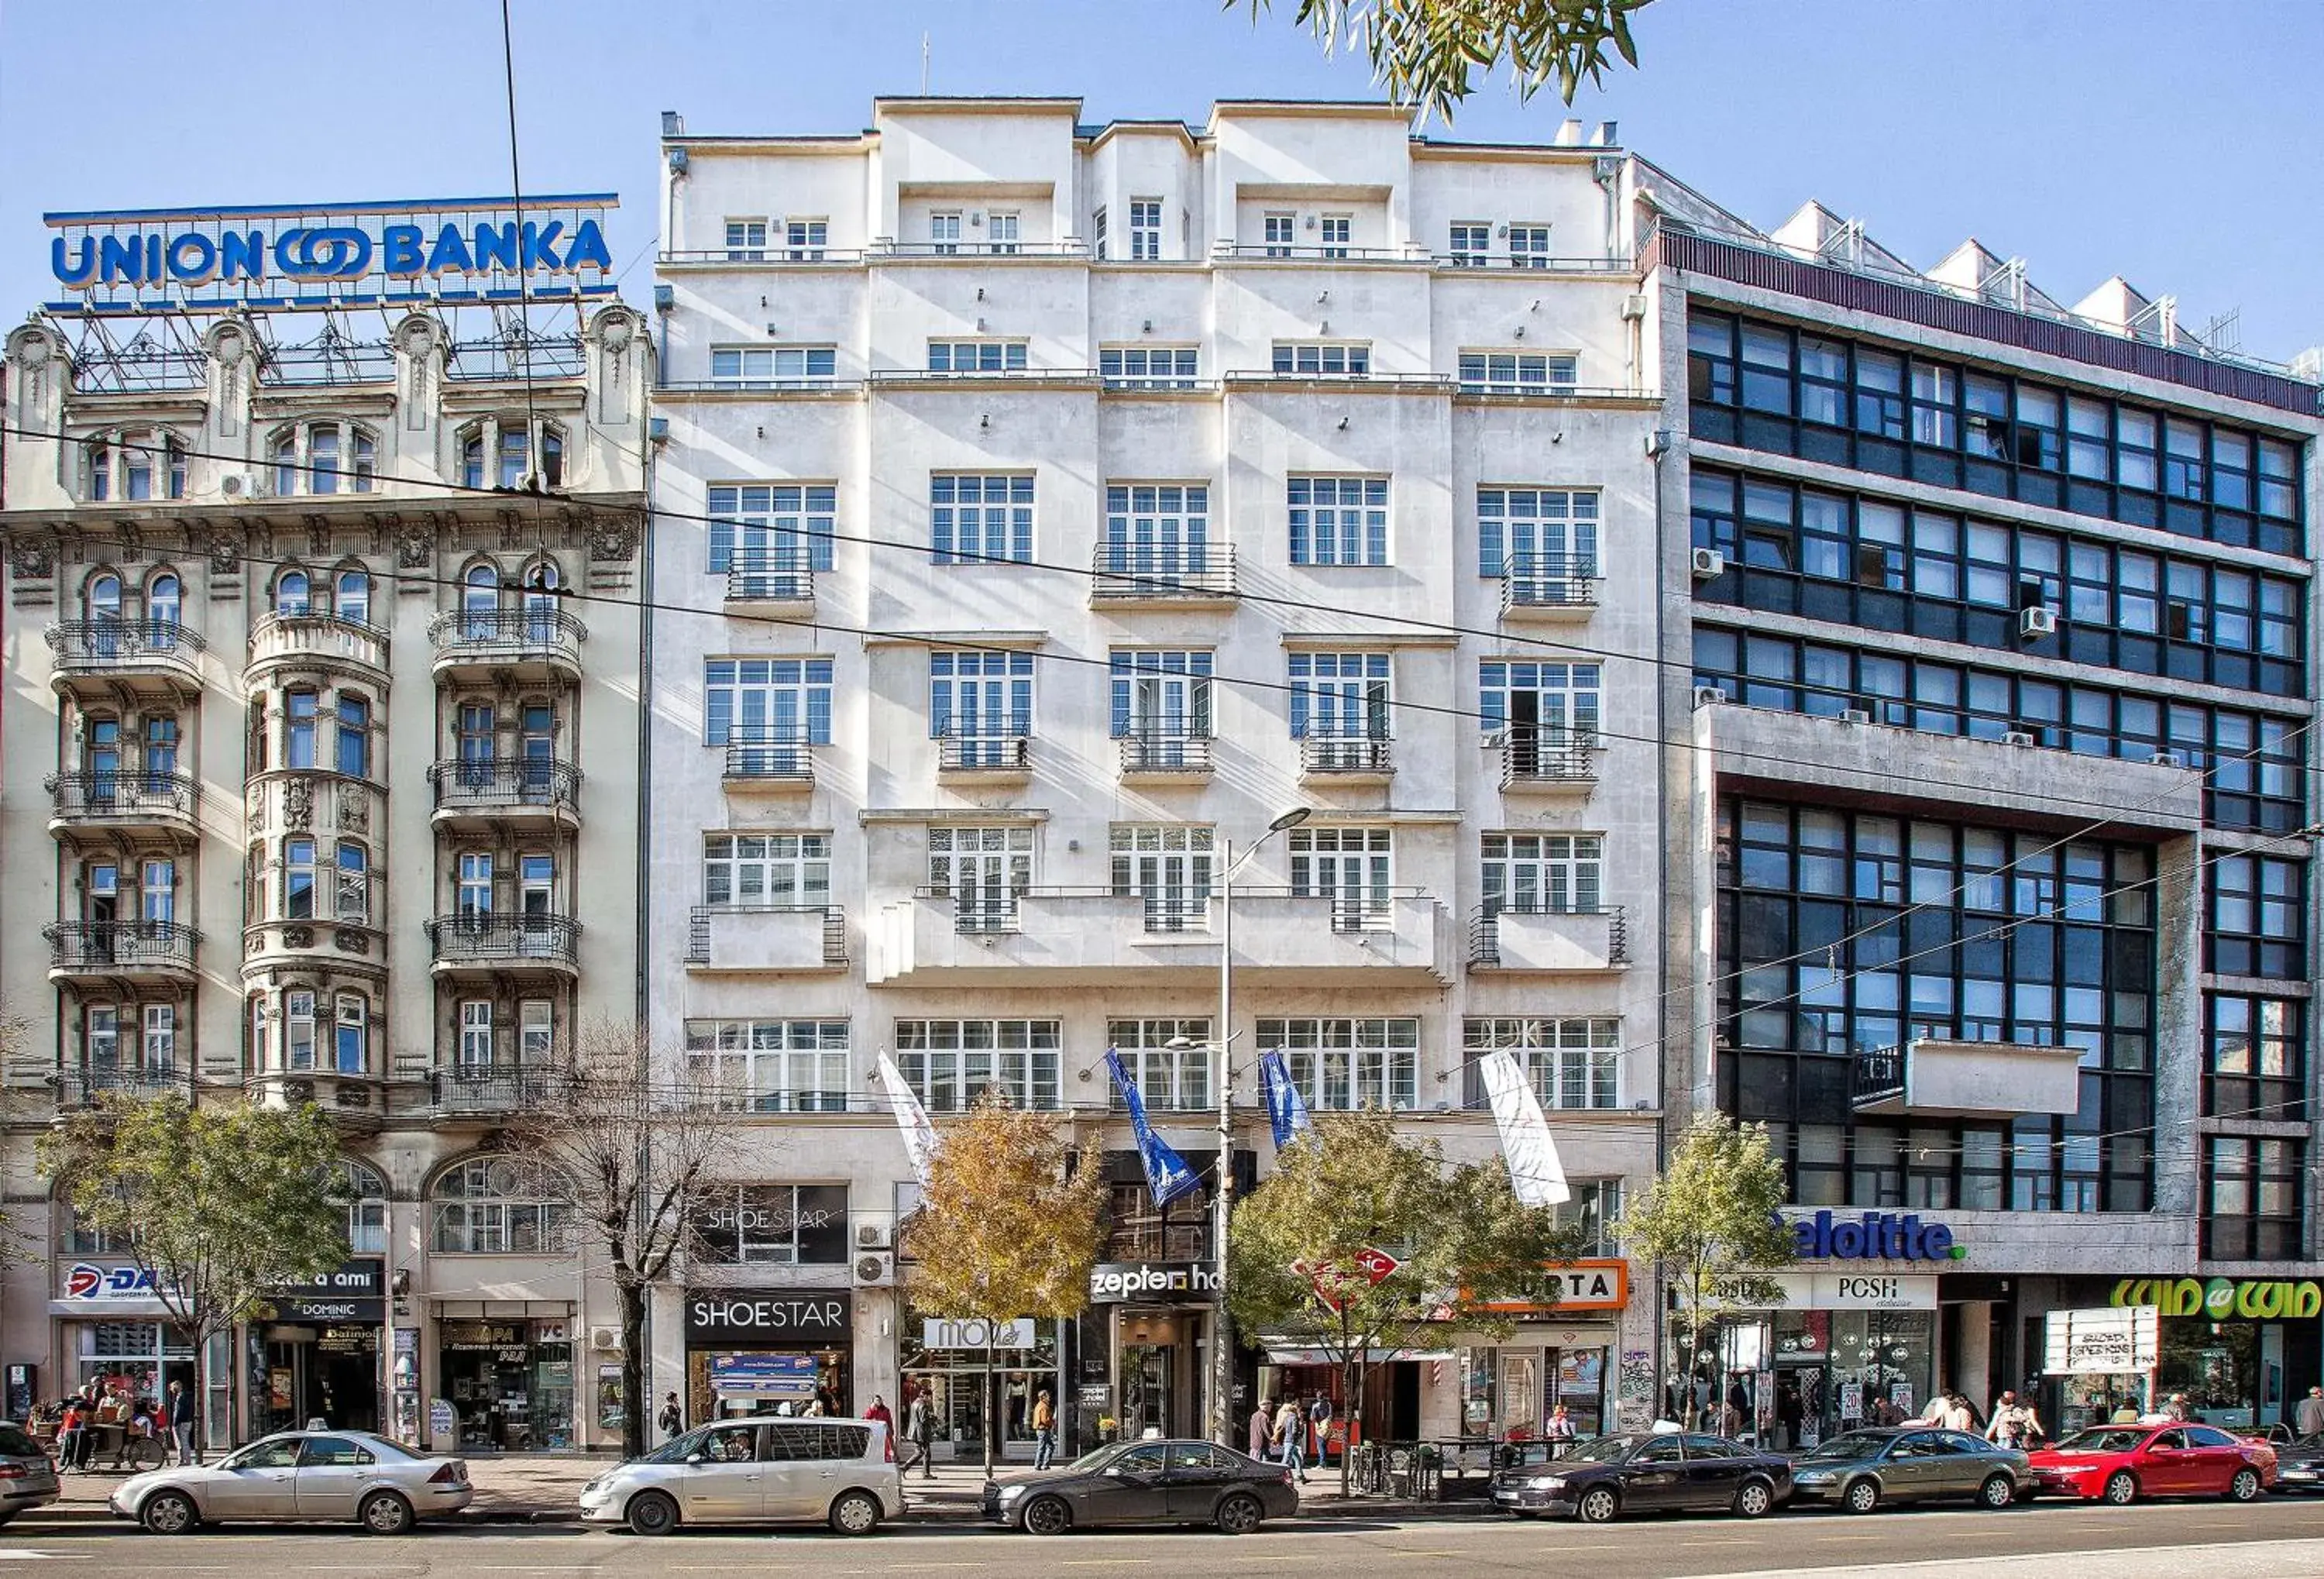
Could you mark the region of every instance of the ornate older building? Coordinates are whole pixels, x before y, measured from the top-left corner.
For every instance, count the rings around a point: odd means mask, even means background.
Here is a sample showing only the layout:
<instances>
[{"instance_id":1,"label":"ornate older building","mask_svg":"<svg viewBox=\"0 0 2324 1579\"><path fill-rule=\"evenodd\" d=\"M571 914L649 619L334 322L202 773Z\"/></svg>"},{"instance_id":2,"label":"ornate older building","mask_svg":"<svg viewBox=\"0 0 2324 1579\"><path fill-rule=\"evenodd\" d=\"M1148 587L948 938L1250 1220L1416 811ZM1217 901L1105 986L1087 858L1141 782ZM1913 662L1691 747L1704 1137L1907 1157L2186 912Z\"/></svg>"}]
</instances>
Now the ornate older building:
<instances>
[{"instance_id":1,"label":"ornate older building","mask_svg":"<svg viewBox=\"0 0 2324 1579\"><path fill-rule=\"evenodd\" d=\"M421 1430L429 1399L450 1401L460 1445L541 1448L618 1437L617 1401L595 1396L589 1326L612 1324L611 1294L583 1272L564 1208L478 1149L556 1062L576 1022L635 1015L641 571L650 345L639 314L614 305L549 310L568 328L462 341L456 315L413 311L362 342L333 314L318 339L277 345L290 319L223 315L151 325L125 347L64 320L27 323L5 342L6 706L0 719L0 854L17 920L0 943L0 994L29 1028L14 1050L5 1161L14 1209L44 1253L7 1271L0 1319L10 1360L38 1356L44 1397L104 1371L192 1378L155 1305L32 1174L32 1140L54 1118L120 1089L320 1103L346 1134L354 1260L327 1290L292 1290L212 1369L211 1441L327 1415L337 1425Z\"/></svg>"}]
</instances>

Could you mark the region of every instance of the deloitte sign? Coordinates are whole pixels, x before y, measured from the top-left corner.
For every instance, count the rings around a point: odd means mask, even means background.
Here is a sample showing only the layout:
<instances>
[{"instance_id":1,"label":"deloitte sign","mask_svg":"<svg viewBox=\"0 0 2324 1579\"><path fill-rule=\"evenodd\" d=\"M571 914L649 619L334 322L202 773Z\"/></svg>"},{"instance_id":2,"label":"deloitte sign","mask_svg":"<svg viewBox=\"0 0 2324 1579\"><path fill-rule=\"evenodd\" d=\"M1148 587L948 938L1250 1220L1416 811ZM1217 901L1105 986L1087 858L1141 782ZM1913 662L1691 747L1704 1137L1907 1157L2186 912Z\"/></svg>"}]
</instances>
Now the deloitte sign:
<instances>
[{"instance_id":1,"label":"deloitte sign","mask_svg":"<svg viewBox=\"0 0 2324 1579\"><path fill-rule=\"evenodd\" d=\"M1956 1244L1951 1228L1941 1222L1924 1221L1919 1214L1867 1212L1855 1218L1839 1219L1827 1209L1788 1223L1794 1235L1794 1254L1802 1260L1958 1260L1967 1258L1967 1248Z\"/></svg>"}]
</instances>

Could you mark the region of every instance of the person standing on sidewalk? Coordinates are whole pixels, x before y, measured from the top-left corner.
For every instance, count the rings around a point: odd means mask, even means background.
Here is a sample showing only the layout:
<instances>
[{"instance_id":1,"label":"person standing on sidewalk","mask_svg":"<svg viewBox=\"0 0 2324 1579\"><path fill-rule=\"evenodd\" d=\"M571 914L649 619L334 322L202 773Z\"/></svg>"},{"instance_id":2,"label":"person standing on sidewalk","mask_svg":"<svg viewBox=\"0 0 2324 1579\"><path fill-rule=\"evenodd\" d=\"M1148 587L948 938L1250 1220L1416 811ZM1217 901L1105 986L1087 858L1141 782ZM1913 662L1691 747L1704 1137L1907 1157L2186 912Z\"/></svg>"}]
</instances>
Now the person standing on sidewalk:
<instances>
[{"instance_id":1,"label":"person standing on sidewalk","mask_svg":"<svg viewBox=\"0 0 2324 1579\"><path fill-rule=\"evenodd\" d=\"M2297 1407L2295 1413L2295 1425L2299 1435L2304 1437L2324 1432L2324 1387L2311 1387Z\"/></svg>"},{"instance_id":2,"label":"person standing on sidewalk","mask_svg":"<svg viewBox=\"0 0 2324 1579\"><path fill-rule=\"evenodd\" d=\"M894 1422L892 1413L881 1395L875 1394L872 1403L866 1411L864 1419L881 1422L889 1427L891 1437L894 1432Z\"/></svg>"},{"instance_id":3,"label":"person standing on sidewalk","mask_svg":"<svg viewBox=\"0 0 2324 1579\"><path fill-rule=\"evenodd\" d=\"M194 1448L194 1423L190 1406L181 1381L172 1380L168 1386L165 1408L169 1431L175 1452L175 1464L180 1466L189 1466L197 1462Z\"/></svg>"},{"instance_id":4,"label":"person standing on sidewalk","mask_svg":"<svg viewBox=\"0 0 2324 1579\"><path fill-rule=\"evenodd\" d=\"M1326 1468L1325 1459L1334 1405L1329 1396L1319 1390L1314 1396L1308 1411L1308 1427L1313 1454L1314 1467L1319 1473Z\"/></svg>"},{"instance_id":5,"label":"person standing on sidewalk","mask_svg":"<svg viewBox=\"0 0 2324 1579\"><path fill-rule=\"evenodd\" d=\"M1051 1467L1055 1454L1056 1438L1055 1413L1047 1389L1043 1389L1038 1391L1029 1414L1029 1422L1037 1444L1033 1468L1038 1471Z\"/></svg>"},{"instance_id":6,"label":"person standing on sidewalk","mask_svg":"<svg viewBox=\"0 0 2324 1579\"><path fill-rule=\"evenodd\" d=\"M86 1416L81 1399L76 1397L68 1400L60 1420L55 1444L58 1475L80 1468L78 1462L85 1436Z\"/></svg>"},{"instance_id":7,"label":"person standing on sidewalk","mask_svg":"<svg viewBox=\"0 0 2324 1579\"><path fill-rule=\"evenodd\" d=\"M924 1383L913 1395L908 1405L906 1425L906 1438L916 1445L918 1462L925 1480L932 1480L933 1410L927 1386Z\"/></svg>"},{"instance_id":8,"label":"person standing on sidewalk","mask_svg":"<svg viewBox=\"0 0 2324 1579\"><path fill-rule=\"evenodd\" d=\"M1273 1410L1270 1401L1262 1398L1256 1405L1249 1423L1248 1435L1248 1454L1252 1459L1263 1462L1268 1458L1268 1446L1271 1436Z\"/></svg>"},{"instance_id":9,"label":"person standing on sidewalk","mask_svg":"<svg viewBox=\"0 0 2324 1579\"><path fill-rule=\"evenodd\" d=\"M1280 1464L1287 1470L1295 1472L1300 1483L1306 1483L1309 1479L1304 1459L1304 1448L1305 1418L1295 1397L1286 1397L1277 1413L1274 1427L1274 1443L1278 1452Z\"/></svg>"}]
</instances>

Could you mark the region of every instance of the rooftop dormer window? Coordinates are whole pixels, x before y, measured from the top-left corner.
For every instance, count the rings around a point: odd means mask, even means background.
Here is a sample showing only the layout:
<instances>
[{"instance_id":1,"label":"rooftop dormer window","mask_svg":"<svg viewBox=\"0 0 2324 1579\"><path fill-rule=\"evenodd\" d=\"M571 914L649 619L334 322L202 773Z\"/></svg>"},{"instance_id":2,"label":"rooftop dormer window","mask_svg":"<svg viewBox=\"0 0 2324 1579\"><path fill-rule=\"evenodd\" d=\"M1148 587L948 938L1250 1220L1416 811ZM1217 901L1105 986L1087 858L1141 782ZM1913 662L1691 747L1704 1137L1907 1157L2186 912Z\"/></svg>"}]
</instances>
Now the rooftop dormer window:
<instances>
[{"instance_id":1,"label":"rooftop dormer window","mask_svg":"<svg viewBox=\"0 0 2324 1579\"><path fill-rule=\"evenodd\" d=\"M183 444L173 435L158 429L115 431L92 438L83 447L82 485L85 498L91 503L139 502L159 497L182 499L188 489L188 453Z\"/></svg>"},{"instance_id":2,"label":"rooftop dormer window","mask_svg":"<svg viewBox=\"0 0 2324 1579\"><path fill-rule=\"evenodd\" d=\"M313 495L373 492L375 478L376 444L372 433L352 423L314 421L291 425L276 435L269 448L268 458L272 470L272 491L276 496Z\"/></svg>"}]
</instances>

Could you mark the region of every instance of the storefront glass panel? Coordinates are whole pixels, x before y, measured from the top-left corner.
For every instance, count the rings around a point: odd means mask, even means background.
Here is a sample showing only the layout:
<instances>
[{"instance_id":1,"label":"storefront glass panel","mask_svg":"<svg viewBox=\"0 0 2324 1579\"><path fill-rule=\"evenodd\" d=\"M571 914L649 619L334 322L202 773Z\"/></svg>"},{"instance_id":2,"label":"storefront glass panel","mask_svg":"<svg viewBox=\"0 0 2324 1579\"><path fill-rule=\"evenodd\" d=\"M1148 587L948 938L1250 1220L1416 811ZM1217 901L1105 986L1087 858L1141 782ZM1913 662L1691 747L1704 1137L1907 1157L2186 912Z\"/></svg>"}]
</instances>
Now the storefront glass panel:
<instances>
[{"instance_id":1,"label":"storefront glass panel","mask_svg":"<svg viewBox=\"0 0 2324 1579\"><path fill-rule=\"evenodd\" d=\"M572 1446L574 1395L573 1360L567 1322L556 1320L446 1320L439 1323L441 1385L458 1418L458 1447L506 1451L559 1450Z\"/></svg>"}]
</instances>

